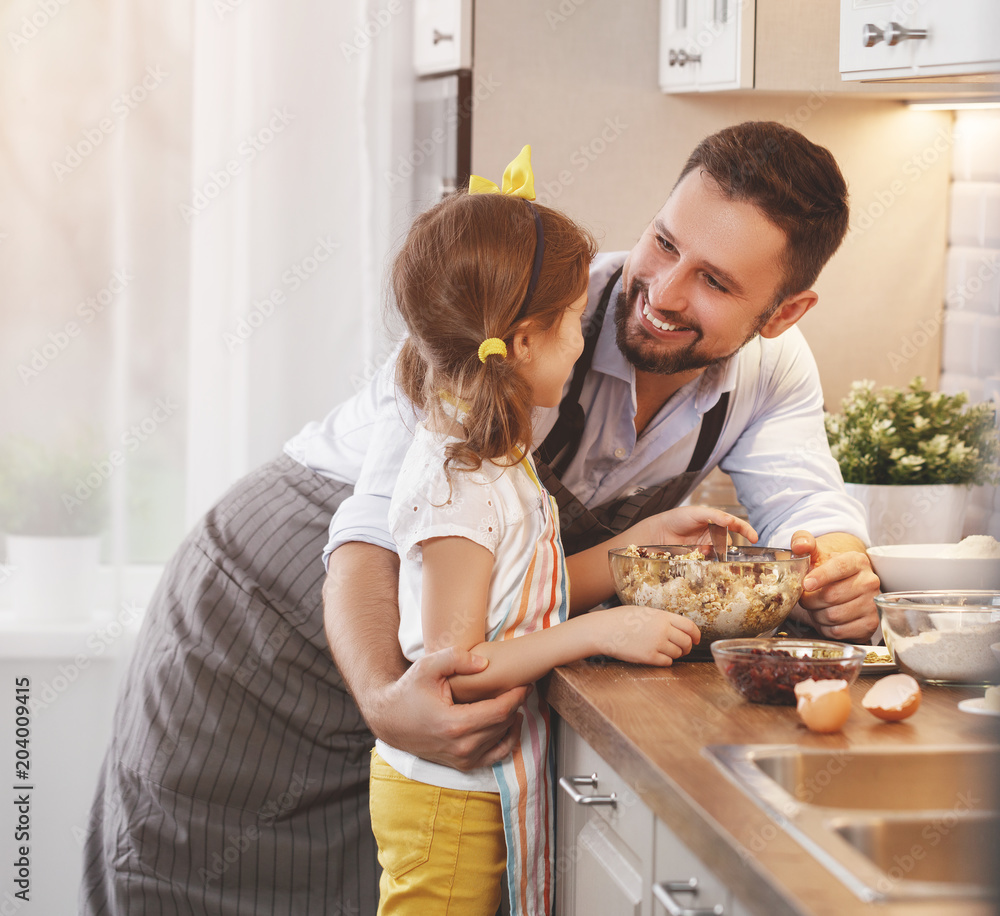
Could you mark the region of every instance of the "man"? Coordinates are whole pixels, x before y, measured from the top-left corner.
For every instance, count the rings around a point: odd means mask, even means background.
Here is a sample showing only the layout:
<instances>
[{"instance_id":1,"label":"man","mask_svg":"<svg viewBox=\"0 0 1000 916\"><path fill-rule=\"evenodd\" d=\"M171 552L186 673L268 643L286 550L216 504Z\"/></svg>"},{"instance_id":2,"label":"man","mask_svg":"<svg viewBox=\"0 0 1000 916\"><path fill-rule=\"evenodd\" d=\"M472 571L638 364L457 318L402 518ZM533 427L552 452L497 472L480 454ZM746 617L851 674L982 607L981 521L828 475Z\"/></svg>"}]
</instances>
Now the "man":
<instances>
[{"instance_id":1,"label":"man","mask_svg":"<svg viewBox=\"0 0 1000 916\"><path fill-rule=\"evenodd\" d=\"M396 562L386 524L387 503L408 436L388 364L367 389L288 443L288 456L248 477L223 498L174 558L150 607L126 682L93 813L86 852L85 913L127 913L146 907L180 913L374 913L377 891L375 852L366 817L368 728L394 746L455 767L486 765L506 755L524 688L478 704L453 705L447 677L479 670L485 662L455 648L427 656L407 669L397 641ZM810 286L847 231L846 187L830 153L776 123L748 123L709 137L694 151L667 202L629 254L601 256L591 272L588 343L561 406L539 416L539 472L558 499L567 549L584 547L648 514L676 505L717 464L730 473L763 543L786 543L814 558L797 617L833 639L868 639L877 622L872 599L879 586L864 552L865 523L858 507L847 499L823 435L821 394L814 362L795 324L817 301ZM338 666L325 653L317 555L333 511L324 594L326 634Z\"/></svg>"}]
</instances>

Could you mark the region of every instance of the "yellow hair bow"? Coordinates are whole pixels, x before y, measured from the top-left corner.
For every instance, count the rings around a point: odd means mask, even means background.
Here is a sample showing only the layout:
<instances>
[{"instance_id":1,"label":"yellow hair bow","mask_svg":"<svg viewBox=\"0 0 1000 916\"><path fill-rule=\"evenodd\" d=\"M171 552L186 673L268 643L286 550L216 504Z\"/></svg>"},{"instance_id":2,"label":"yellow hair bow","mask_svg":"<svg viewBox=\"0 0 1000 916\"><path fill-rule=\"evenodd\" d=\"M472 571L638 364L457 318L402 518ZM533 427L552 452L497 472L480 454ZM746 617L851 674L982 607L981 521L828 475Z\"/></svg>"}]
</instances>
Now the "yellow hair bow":
<instances>
[{"instance_id":1,"label":"yellow hair bow","mask_svg":"<svg viewBox=\"0 0 1000 916\"><path fill-rule=\"evenodd\" d=\"M469 189L469 194L490 193L501 193L529 200L535 200L533 177L530 159L531 149L530 145L525 145L515 159L510 162L504 172L502 180L502 187L498 187L494 182L476 175L470 176Z\"/></svg>"}]
</instances>

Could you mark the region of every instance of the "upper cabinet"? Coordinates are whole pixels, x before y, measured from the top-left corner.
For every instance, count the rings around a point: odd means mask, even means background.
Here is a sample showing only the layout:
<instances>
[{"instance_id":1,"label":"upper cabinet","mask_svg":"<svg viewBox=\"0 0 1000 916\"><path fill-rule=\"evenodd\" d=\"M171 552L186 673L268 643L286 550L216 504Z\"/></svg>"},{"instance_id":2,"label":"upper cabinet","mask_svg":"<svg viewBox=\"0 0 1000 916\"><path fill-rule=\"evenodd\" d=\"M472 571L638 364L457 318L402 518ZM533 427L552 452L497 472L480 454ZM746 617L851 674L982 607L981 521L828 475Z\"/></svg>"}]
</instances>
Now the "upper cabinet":
<instances>
[{"instance_id":1,"label":"upper cabinet","mask_svg":"<svg viewBox=\"0 0 1000 916\"><path fill-rule=\"evenodd\" d=\"M913 0L841 0L840 35L840 70L845 80L933 79L938 80L997 81L1000 76L1000 5L994 0Z\"/></svg>"},{"instance_id":2,"label":"upper cabinet","mask_svg":"<svg viewBox=\"0 0 1000 916\"><path fill-rule=\"evenodd\" d=\"M755 4L734 0L663 0L661 5L660 42L660 86L666 92L713 91L752 88L754 72L754 24Z\"/></svg>"},{"instance_id":3,"label":"upper cabinet","mask_svg":"<svg viewBox=\"0 0 1000 916\"><path fill-rule=\"evenodd\" d=\"M670 93L745 90L831 94L860 94L904 99L934 95L979 94L992 89L989 77L963 75L992 73L992 80L1000 79L1000 0L746 0L661 0L659 80L662 91ZM978 80L955 86L954 79ZM907 82L885 82L905 77ZM922 82L914 76L937 80Z\"/></svg>"},{"instance_id":4,"label":"upper cabinet","mask_svg":"<svg viewBox=\"0 0 1000 916\"><path fill-rule=\"evenodd\" d=\"M472 0L417 0L414 4L414 65L417 76L432 76L472 69L472 21L473 5Z\"/></svg>"}]
</instances>

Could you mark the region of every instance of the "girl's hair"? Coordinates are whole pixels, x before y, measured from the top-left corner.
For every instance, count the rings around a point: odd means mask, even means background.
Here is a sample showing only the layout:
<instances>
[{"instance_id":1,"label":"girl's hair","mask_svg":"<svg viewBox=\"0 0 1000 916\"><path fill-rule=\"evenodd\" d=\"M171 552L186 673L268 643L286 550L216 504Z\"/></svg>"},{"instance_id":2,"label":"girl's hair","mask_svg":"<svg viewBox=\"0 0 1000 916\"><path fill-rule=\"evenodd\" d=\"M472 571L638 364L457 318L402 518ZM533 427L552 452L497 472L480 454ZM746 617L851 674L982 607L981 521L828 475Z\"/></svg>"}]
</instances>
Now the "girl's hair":
<instances>
[{"instance_id":1,"label":"girl's hair","mask_svg":"<svg viewBox=\"0 0 1000 916\"><path fill-rule=\"evenodd\" d=\"M441 390L463 401L465 441L449 446L445 468L479 469L483 460L515 461L518 447L530 446L532 406L530 389L513 359L513 333L524 322L530 322L533 330L545 332L554 326L566 307L586 292L589 264L598 249L592 236L561 213L508 195L456 193L416 218L392 266L391 282L396 304L410 332L397 361L396 382L411 401L441 419ZM537 209L544 231L544 253L537 284L528 304L524 302L534 260L536 229L532 205ZM499 338L507 344L508 356L479 359L478 348L486 338Z\"/></svg>"}]
</instances>

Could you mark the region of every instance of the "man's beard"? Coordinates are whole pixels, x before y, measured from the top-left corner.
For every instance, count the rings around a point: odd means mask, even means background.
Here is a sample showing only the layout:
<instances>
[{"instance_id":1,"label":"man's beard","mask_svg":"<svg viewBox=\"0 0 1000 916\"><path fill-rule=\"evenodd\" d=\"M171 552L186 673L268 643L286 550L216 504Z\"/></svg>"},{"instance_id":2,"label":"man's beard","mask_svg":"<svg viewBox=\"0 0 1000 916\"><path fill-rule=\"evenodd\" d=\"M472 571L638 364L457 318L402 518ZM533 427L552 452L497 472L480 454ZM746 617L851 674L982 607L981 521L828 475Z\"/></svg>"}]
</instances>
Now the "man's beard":
<instances>
[{"instance_id":1,"label":"man's beard","mask_svg":"<svg viewBox=\"0 0 1000 916\"><path fill-rule=\"evenodd\" d=\"M640 286L634 285L630 303L623 289L617 296L615 313L616 339L618 348L626 358L637 370L650 373L667 375L705 369L726 361L758 334L773 313L773 309L760 316L754 327L737 349L728 354L714 357L698 352L698 347L704 336L699 328L691 328L696 338L679 350L668 351L662 350L662 344L650 336L638 324L630 335L629 325Z\"/></svg>"}]
</instances>

